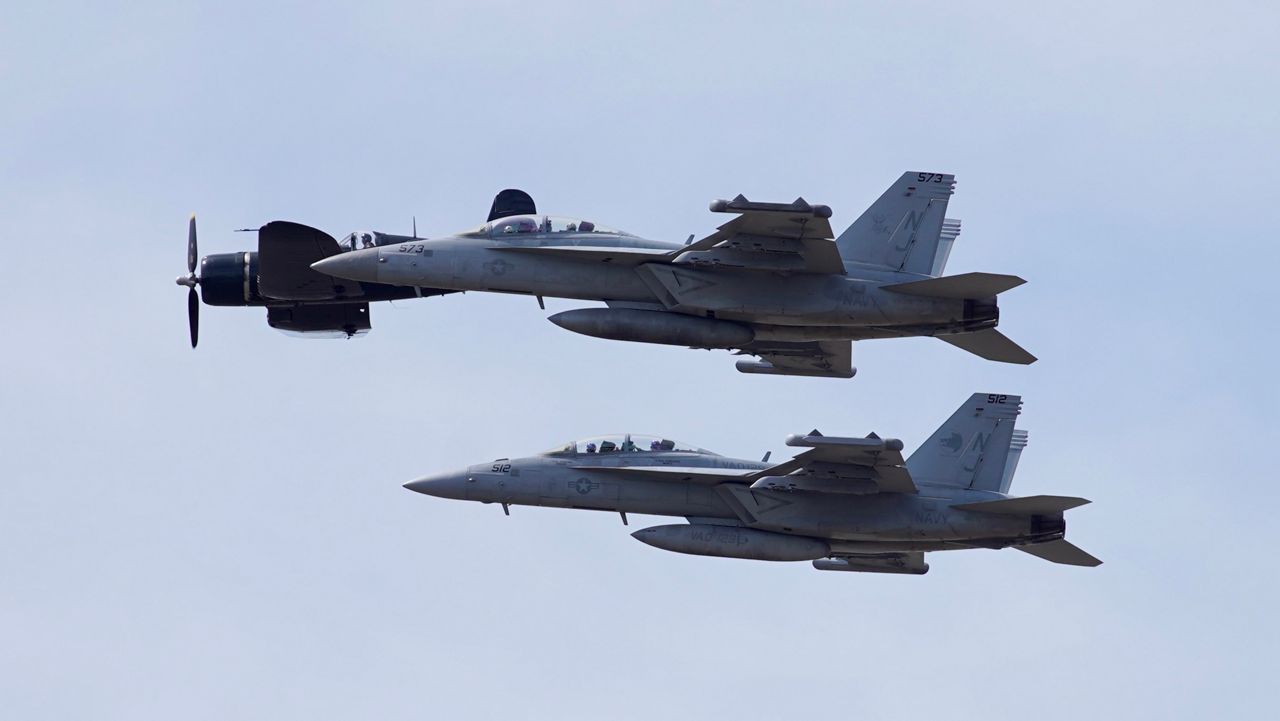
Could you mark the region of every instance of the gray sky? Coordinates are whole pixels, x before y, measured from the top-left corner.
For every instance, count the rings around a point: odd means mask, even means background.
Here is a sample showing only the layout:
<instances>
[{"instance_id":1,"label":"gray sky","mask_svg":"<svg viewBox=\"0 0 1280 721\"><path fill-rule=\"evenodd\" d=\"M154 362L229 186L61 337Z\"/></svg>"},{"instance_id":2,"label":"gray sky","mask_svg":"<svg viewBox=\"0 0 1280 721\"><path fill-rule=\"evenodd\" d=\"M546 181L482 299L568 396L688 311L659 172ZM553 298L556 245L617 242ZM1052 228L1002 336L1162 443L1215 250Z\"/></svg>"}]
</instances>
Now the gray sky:
<instances>
[{"instance_id":1,"label":"gray sky","mask_svg":"<svg viewBox=\"0 0 1280 721\"><path fill-rule=\"evenodd\" d=\"M1280 202L1277 12L1271 3L874 4L652 3L610 10L596 4L362 3L360 8L160 3L17 3L0 10L0 289L6 331L0 373L0 706L9 718L736 718L1194 718L1266 714L1278 635L1273 554L1280 386L1275 379L1275 211ZM717 196L830 203L842 229L905 169L958 174L950 215L966 221L948 270L1019 273L1030 282L1002 298L1002 329L1043 360L1027 368L986 363L930 338L856 345L854 381L741 376L728 354L599 341L558 330L544 316L586 303L474 294L376 306L373 333L354 342L297 340L268 329L261 310L204 308L200 352L187 348L182 273L187 213L200 212L202 254L246 249L254 237L229 231L285 217L341 234L362 228L442 234L480 223L497 189L525 187L546 211L585 216L649 237L679 241L719 224L705 204ZM1096 570L1055 566L1013 551L936 554L925 578L817 573L804 564L768 564L667 554L633 541L614 515L456 503L410 494L399 485L419 474L542 449L572 437L623 430L665 434L735 456L757 457L794 431L892 435L914 447L972 391L1023 393L1030 440L1013 491L1081 495L1095 503L1071 514L1070 538L1107 562Z\"/></svg>"}]
</instances>

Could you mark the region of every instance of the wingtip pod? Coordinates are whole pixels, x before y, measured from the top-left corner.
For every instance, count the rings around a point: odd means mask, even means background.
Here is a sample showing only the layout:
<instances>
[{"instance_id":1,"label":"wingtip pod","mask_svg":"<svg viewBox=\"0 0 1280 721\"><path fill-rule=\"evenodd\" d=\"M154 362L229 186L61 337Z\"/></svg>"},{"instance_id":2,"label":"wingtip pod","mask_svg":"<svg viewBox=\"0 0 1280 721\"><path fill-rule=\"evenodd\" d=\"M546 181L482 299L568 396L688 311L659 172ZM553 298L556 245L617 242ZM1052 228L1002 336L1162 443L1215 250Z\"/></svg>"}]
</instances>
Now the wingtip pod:
<instances>
[{"instance_id":1,"label":"wingtip pod","mask_svg":"<svg viewBox=\"0 0 1280 721\"><path fill-rule=\"evenodd\" d=\"M865 438L826 436L817 433L803 435L795 434L788 436L785 440L786 446L815 448L820 447L839 447L862 451L901 451L905 448L902 440L890 438L881 438L873 434Z\"/></svg>"},{"instance_id":2,"label":"wingtip pod","mask_svg":"<svg viewBox=\"0 0 1280 721\"><path fill-rule=\"evenodd\" d=\"M712 213L776 212L798 214L807 214L817 218L827 219L833 215L830 206L819 204L810 204L801 197L790 203L780 203L758 202L749 201L744 195L740 194L732 200L717 199L712 201L708 207Z\"/></svg>"}]
</instances>

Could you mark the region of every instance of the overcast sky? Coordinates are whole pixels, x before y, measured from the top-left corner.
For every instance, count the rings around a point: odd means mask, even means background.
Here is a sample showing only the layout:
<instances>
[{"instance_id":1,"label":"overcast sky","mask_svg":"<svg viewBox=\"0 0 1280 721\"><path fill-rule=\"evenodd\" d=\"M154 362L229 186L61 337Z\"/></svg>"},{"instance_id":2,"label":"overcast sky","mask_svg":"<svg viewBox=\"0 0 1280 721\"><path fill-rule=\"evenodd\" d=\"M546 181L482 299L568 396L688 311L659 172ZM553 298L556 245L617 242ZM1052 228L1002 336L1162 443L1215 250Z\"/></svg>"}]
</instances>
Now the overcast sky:
<instances>
[{"instance_id":1,"label":"overcast sky","mask_svg":"<svg viewBox=\"0 0 1280 721\"><path fill-rule=\"evenodd\" d=\"M40 2L0 8L0 323L0 708L12 719L723 718L902 719L1259 717L1271 713L1277 634L1275 556L1280 386L1276 378L1276 215L1280 200L1279 14L1270 3L652 3L612 9L603 4L363 3L359 6ZM588 303L471 293L374 307L371 334L352 342L291 339L267 327L261 309L203 308L201 348L187 347L182 274L187 214L199 212L202 254L249 249L255 238L232 230L288 218L340 235L363 228L439 235L481 223L497 189L524 187L547 212L581 216L664 241L709 233L721 220L706 209L714 197L829 203L841 230L906 169L957 174L950 214L965 223L947 270L1016 273L1030 282L1002 297L1001 329L1042 359L1030 368L988 363L931 338L857 343L855 380L742 376L728 353L608 342L561 331L544 317ZM574 437L625 430L669 435L725 454L755 459L794 432L891 435L914 448L972 391L1022 393L1031 440L1012 491L1085 496L1095 503L1069 513L1069 539L1107 562L1096 570L1057 566L1011 550L932 554L927 577L818 573L806 564L772 564L668 554L630 539L629 531L664 519L533 508L499 508L412 495L399 484L425 473L539 451Z\"/></svg>"}]
</instances>

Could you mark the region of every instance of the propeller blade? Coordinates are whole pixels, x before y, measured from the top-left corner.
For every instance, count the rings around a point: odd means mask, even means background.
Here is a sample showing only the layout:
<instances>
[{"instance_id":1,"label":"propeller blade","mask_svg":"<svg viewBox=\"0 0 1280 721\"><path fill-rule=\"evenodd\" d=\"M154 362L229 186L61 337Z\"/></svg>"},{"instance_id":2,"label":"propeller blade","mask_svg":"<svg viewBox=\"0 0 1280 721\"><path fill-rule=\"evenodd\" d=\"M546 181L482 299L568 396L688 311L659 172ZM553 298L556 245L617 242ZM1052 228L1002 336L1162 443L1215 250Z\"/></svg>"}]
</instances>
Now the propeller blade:
<instances>
[{"instance_id":1,"label":"propeller blade","mask_svg":"<svg viewBox=\"0 0 1280 721\"><path fill-rule=\"evenodd\" d=\"M189 223L189 234L187 256L188 269L189 273L193 273L196 269L198 259L197 246L197 240L196 219L193 213Z\"/></svg>"},{"instance_id":2,"label":"propeller blade","mask_svg":"<svg viewBox=\"0 0 1280 721\"><path fill-rule=\"evenodd\" d=\"M193 286L189 291L188 300L188 308L189 324L191 345L193 349L197 346L198 338L199 316L199 298L196 290Z\"/></svg>"}]
</instances>

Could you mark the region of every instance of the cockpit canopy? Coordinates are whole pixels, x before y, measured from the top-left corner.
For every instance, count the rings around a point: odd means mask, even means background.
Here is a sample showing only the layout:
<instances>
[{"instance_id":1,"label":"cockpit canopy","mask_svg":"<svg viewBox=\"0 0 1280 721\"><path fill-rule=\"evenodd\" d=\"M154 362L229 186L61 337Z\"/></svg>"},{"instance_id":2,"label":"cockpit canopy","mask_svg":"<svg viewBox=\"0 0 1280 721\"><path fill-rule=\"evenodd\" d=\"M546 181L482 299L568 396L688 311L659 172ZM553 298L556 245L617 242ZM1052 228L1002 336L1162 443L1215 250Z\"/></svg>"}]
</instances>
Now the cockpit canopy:
<instances>
[{"instance_id":1,"label":"cockpit canopy","mask_svg":"<svg viewBox=\"0 0 1280 721\"><path fill-rule=\"evenodd\" d=\"M573 441L545 452L544 455L600 454L631 453L672 452L693 453L703 455L719 455L710 451L677 441L654 436L634 434L615 434Z\"/></svg>"},{"instance_id":2,"label":"cockpit canopy","mask_svg":"<svg viewBox=\"0 0 1280 721\"><path fill-rule=\"evenodd\" d=\"M358 231L349 234L339 241L339 247L342 252L380 246L394 243L398 241L378 232L368 231Z\"/></svg>"},{"instance_id":3,"label":"cockpit canopy","mask_svg":"<svg viewBox=\"0 0 1280 721\"><path fill-rule=\"evenodd\" d=\"M501 238L522 234L581 235L585 234L635 237L628 233L601 225L583 219L555 216L537 215L516 215L496 219L482 226L459 234L464 236Z\"/></svg>"}]
</instances>

